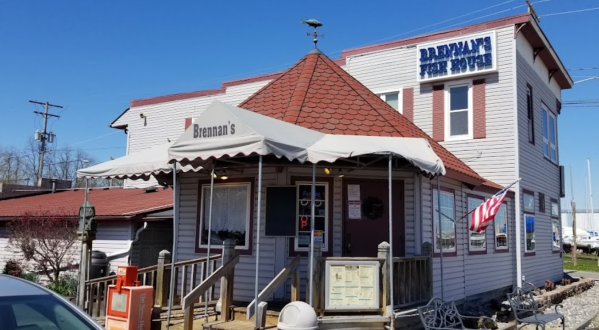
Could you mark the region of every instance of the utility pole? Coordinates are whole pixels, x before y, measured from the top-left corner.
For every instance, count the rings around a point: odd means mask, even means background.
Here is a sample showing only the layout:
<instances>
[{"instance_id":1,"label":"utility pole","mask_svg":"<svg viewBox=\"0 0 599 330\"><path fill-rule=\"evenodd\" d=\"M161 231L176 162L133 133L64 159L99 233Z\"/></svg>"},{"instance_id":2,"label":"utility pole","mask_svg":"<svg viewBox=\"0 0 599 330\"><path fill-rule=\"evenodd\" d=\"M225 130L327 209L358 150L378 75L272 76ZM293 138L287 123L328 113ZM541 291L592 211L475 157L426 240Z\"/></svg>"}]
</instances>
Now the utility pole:
<instances>
[{"instance_id":1,"label":"utility pole","mask_svg":"<svg viewBox=\"0 0 599 330\"><path fill-rule=\"evenodd\" d=\"M60 118L60 116L53 114L48 113L48 107L64 108L59 105L53 105L46 101L45 103L30 100L29 102L36 104L44 105L45 109L44 113L38 111L34 111L34 113L44 116L44 121L43 130L40 135L36 134L36 141L38 138L41 143L41 147L39 153L39 159L37 181L37 186L41 186L42 183L43 167L44 154L46 150L46 139L51 143L53 142L54 136L51 132L48 136L47 129L47 120L49 116L52 117Z\"/></svg>"},{"instance_id":2,"label":"utility pole","mask_svg":"<svg viewBox=\"0 0 599 330\"><path fill-rule=\"evenodd\" d=\"M576 217L576 207L574 199L574 193L572 175L572 168L570 165L570 169L571 197L571 205L573 221L572 232L573 230L573 236L572 257L572 262L573 266L577 266L577 255L576 257L577 250Z\"/></svg>"}]
</instances>

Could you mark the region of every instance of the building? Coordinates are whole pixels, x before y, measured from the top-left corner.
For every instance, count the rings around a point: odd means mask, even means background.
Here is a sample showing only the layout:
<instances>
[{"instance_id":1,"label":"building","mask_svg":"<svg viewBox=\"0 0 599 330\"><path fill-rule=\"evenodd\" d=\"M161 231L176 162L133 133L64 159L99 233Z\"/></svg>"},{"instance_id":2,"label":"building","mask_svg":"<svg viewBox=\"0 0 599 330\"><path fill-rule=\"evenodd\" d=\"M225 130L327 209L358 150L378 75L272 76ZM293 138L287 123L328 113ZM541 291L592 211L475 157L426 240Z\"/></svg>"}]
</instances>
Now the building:
<instances>
[{"instance_id":1,"label":"building","mask_svg":"<svg viewBox=\"0 0 599 330\"><path fill-rule=\"evenodd\" d=\"M110 263L110 270L115 272L119 265L136 265L143 267L156 264L158 253L164 249L170 250L172 245L172 225L172 190L103 188L91 188L87 198L95 208L98 222L97 235L93 243L93 250L101 251L112 257ZM46 214L71 216L78 217L79 208L84 202L84 189L77 190L59 190L53 193L46 193L33 196L16 197L0 201L0 270L4 269L4 265L8 260L20 257L9 246L10 231L8 227L8 223L27 213L42 212ZM66 259L73 264L78 264L80 257L80 244L74 244L72 255ZM139 240L134 242L136 232L144 226L144 222L148 222L146 228L140 232Z\"/></svg>"},{"instance_id":2,"label":"building","mask_svg":"<svg viewBox=\"0 0 599 330\"><path fill-rule=\"evenodd\" d=\"M454 221L444 221L442 240L433 238L435 184L412 169L397 171L398 188L403 194L397 202L401 213L397 220L400 255L411 256L420 254L423 243L444 244L444 294L446 298L461 299L508 288L524 279L540 286L547 278L556 281L562 277L561 252L554 242L561 235L559 200L563 195L560 173L557 122L561 107L561 91L572 87L573 82L547 38L530 14L521 14L455 29L344 51L339 59L331 60L316 49L286 71L224 83L222 88L135 100L110 126L128 131L127 152L131 154L179 137L214 99L321 132L337 134L405 136L426 138L447 167L447 176L441 178L443 213L455 214ZM334 256L371 255L380 238L362 234L369 229L349 220L346 202L349 185L361 185L376 199L384 173L353 169L350 174L319 176L319 187L327 198L322 232L326 254ZM178 253L180 260L196 258L204 252L202 240L202 192L208 178L205 173L183 173L179 195L181 227ZM241 223L244 229L223 227L223 231L244 232L242 270L236 273L237 299L251 299L254 280L252 234L256 229L253 215L255 171L247 170L241 174L226 172L233 179L219 184L230 193L236 189L247 201ZM301 232L298 228L294 237L268 237L263 241L260 286L264 286L296 254L304 250ZM483 200L518 178L522 178L493 223L482 236L469 232L467 220L459 220ZM299 194L310 172L305 168L266 169L264 186L295 185ZM434 288L436 296L441 292L440 259L437 252L434 259ZM153 183L128 181L129 187ZM286 292L277 292L275 298L285 297Z\"/></svg>"}]
</instances>

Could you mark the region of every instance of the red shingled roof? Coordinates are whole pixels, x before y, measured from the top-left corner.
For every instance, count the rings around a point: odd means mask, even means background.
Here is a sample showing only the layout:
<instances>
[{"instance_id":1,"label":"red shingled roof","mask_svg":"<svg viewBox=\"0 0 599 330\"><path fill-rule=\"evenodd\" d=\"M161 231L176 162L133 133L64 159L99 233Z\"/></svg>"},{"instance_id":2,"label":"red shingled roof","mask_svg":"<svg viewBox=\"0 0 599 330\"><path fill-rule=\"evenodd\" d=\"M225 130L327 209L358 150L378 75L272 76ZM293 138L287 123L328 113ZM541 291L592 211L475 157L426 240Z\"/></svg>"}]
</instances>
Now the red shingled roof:
<instances>
[{"instance_id":1,"label":"red shingled roof","mask_svg":"<svg viewBox=\"0 0 599 330\"><path fill-rule=\"evenodd\" d=\"M172 208L173 193L171 189L160 189L154 192L146 192L142 189L90 189L87 200L96 208L96 216L100 219L104 217L115 217L128 218L140 214ZM0 218L19 216L27 212L45 211L57 214L70 214L77 215L80 207L84 202L84 189L75 191L62 191L41 195L0 200Z\"/></svg>"},{"instance_id":2,"label":"red shingled roof","mask_svg":"<svg viewBox=\"0 0 599 330\"><path fill-rule=\"evenodd\" d=\"M239 107L325 133L359 135L413 137L426 138L436 153L443 161L450 175L457 173L460 178L480 184L485 180L463 162L435 141L423 131L386 103L348 73L319 51L315 50L304 57L297 63L240 104Z\"/></svg>"}]
</instances>

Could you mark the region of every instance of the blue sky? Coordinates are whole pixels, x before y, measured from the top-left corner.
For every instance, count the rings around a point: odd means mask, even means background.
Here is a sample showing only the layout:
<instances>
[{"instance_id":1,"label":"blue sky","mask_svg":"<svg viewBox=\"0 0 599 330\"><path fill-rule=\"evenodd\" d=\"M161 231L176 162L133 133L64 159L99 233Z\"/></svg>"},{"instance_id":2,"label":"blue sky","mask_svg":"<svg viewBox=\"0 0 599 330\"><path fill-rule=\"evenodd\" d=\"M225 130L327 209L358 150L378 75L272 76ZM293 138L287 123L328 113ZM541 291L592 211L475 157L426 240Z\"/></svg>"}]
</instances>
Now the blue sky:
<instances>
[{"instance_id":1,"label":"blue sky","mask_svg":"<svg viewBox=\"0 0 599 330\"><path fill-rule=\"evenodd\" d=\"M64 105L65 109L51 109L61 116L60 120L51 119L49 127L57 136L57 147L72 146L84 149L101 161L125 155L125 133L107 127L134 99L218 87L224 81L285 69L305 55L313 45L305 33L311 30L300 24L300 18L316 18L324 23L322 30L325 36L318 46L331 58L339 58L341 50L430 32L525 12L524 0L498 0L480 1L468 0L438 1L244 1L23 1L0 0L0 132L0 145L22 147L35 130L42 127L41 117L32 113L42 108L28 103L30 99ZM599 40L596 34L599 29L599 10L543 17L548 14L599 7L598 0L536 0L535 8L541 17L541 26L568 69L599 67ZM599 196L599 148L593 144L599 140L599 107L564 108L559 119L559 151L561 164L573 168L575 195L579 208L584 207L586 159L591 158L593 186ZM599 79L583 83L563 93L563 100L599 99ZM575 81L599 75L599 70L570 71ZM599 208L599 199L595 198L595 206Z\"/></svg>"}]
</instances>

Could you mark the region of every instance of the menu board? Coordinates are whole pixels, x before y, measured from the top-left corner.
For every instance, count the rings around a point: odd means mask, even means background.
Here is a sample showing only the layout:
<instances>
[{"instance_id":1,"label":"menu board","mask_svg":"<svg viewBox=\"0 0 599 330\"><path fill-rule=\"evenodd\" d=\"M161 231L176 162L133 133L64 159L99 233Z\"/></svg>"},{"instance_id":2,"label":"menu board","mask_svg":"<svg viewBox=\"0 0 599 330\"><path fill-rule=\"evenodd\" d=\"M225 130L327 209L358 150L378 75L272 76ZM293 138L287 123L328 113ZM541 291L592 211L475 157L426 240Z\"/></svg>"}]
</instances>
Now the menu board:
<instances>
[{"instance_id":1,"label":"menu board","mask_svg":"<svg viewBox=\"0 0 599 330\"><path fill-rule=\"evenodd\" d=\"M376 309L380 308L379 295L379 261L326 261L326 285L325 310L353 310Z\"/></svg>"}]
</instances>

